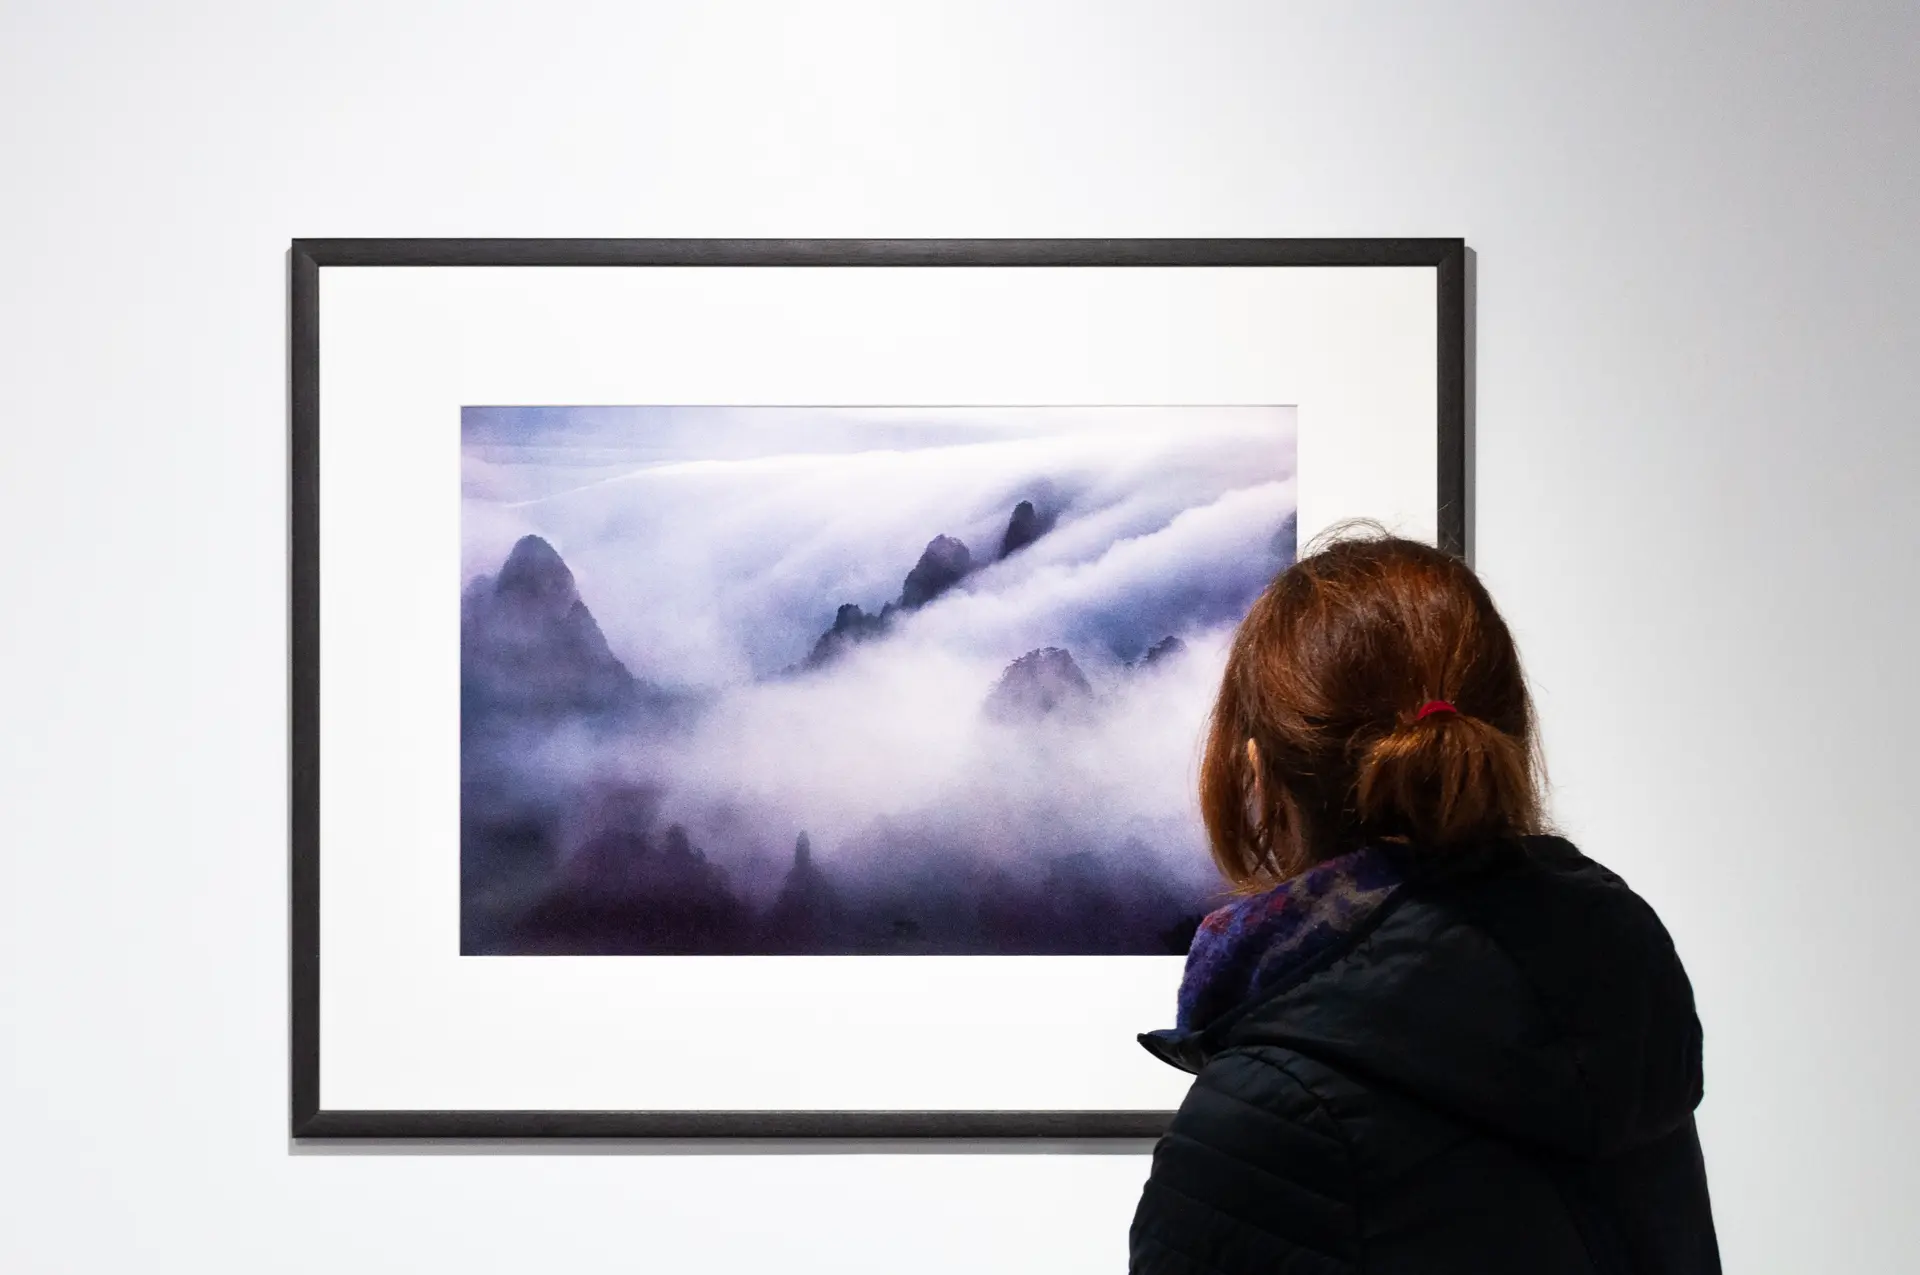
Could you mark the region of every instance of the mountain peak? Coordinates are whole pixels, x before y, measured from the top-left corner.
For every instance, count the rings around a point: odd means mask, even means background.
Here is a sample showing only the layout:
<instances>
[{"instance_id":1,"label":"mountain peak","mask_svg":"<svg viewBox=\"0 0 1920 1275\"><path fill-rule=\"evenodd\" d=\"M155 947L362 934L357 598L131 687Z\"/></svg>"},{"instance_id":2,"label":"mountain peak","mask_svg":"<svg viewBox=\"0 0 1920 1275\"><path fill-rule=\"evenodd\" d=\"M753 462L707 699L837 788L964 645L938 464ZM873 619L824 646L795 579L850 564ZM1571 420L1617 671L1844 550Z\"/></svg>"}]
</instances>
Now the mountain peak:
<instances>
[{"instance_id":1,"label":"mountain peak","mask_svg":"<svg viewBox=\"0 0 1920 1275\"><path fill-rule=\"evenodd\" d=\"M1093 698L1092 687L1070 653L1063 648L1047 647L1027 652L1009 665L988 696L983 709L991 719L1003 722L1034 721L1063 709L1072 709L1090 704Z\"/></svg>"},{"instance_id":2,"label":"mountain peak","mask_svg":"<svg viewBox=\"0 0 1920 1275\"><path fill-rule=\"evenodd\" d=\"M529 534L521 538L514 546L497 576L494 590L497 596L538 604L541 609L564 614L578 598L574 577L559 553L541 536Z\"/></svg>"},{"instance_id":3,"label":"mountain peak","mask_svg":"<svg viewBox=\"0 0 1920 1275\"><path fill-rule=\"evenodd\" d=\"M547 541L531 534L518 541L488 590L484 580L464 598L461 631L462 711L480 717L489 709L544 716L629 710L637 705L642 688L612 651L577 589L571 570Z\"/></svg>"},{"instance_id":4,"label":"mountain peak","mask_svg":"<svg viewBox=\"0 0 1920 1275\"><path fill-rule=\"evenodd\" d=\"M956 538L942 534L929 542L919 560L905 578L900 601L902 608L915 609L935 599L963 578L972 568L971 554L966 545Z\"/></svg>"},{"instance_id":5,"label":"mountain peak","mask_svg":"<svg viewBox=\"0 0 1920 1275\"><path fill-rule=\"evenodd\" d=\"M826 665L845 653L851 646L883 635L889 626L894 612L894 604L890 603L878 613L869 614L856 604L846 603L838 608L833 623L817 640L800 667L812 669Z\"/></svg>"},{"instance_id":6,"label":"mountain peak","mask_svg":"<svg viewBox=\"0 0 1920 1275\"><path fill-rule=\"evenodd\" d=\"M1138 662L1139 666L1149 666L1184 654L1188 646L1177 636L1169 635L1150 645Z\"/></svg>"},{"instance_id":7,"label":"mountain peak","mask_svg":"<svg viewBox=\"0 0 1920 1275\"><path fill-rule=\"evenodd\" d=\"M825 873L813 862L808 835L802 831L796 839L793 862L761 927L764 950L775 953L833 952L841 950L846 938L844 930L845 913L840 896Z\"/></svg>"},{"instance_id":8,"label":"mountain peak","mask_svg":"<svg viewBox=\"0 0 1920 1275\"><path fill-rule=\"evenodd\" d=\"M1051 528L1052 517L1042 518L1032 501L1023 499L1014 508L1002 540L999 557L1004 559L1035 542Z\"/></svg>"}]
</instances>

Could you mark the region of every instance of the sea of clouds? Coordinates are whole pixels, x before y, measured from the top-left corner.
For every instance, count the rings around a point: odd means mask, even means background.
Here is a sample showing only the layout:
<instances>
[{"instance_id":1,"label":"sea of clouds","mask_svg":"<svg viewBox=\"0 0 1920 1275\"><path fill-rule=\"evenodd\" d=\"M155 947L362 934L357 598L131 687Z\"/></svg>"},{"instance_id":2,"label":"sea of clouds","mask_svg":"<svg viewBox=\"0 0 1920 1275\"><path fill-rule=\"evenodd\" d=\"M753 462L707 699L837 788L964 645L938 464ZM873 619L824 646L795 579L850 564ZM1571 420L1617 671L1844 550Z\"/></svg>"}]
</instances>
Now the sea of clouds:
<instances>
[{"instance_id":1,"label":"sea of clouds","mask_svg":"<svg viewBox=\"0 0 1920 1275\"><path fill-rule=\"evenodd\" d=\"M683 727L608 739L574 731L551 738L528 764L560 782L643 782L664 790L664 817L685 822L709 854L744 882L774 881L802 829L821 864L854 874L909 871L902 848L1021 864L1104 850L1149 858L1172 879L1208 880L1192 793L1197 748L1233 626L1265 582L1292 557L1295 415L1286 406L1092 409L467 409L464 425L463 582L496 571L518 537L537 533L561 553L614 652L637 677L701 706ZM941 534L966 542L977 568L956 588L821 670L796 670L844 602L875 611L892 599L928 542ZM980 706L1013 659L1043 645L1067 648L1095 691L1087 711L1033 723L991 722ZM1037 543L1003 561L993 561L1015 503L1030 499L1053 526ZM1171 634L1188 644L1180 658L1138 666L1147 646Z\"/></svg>"}]
</instances>

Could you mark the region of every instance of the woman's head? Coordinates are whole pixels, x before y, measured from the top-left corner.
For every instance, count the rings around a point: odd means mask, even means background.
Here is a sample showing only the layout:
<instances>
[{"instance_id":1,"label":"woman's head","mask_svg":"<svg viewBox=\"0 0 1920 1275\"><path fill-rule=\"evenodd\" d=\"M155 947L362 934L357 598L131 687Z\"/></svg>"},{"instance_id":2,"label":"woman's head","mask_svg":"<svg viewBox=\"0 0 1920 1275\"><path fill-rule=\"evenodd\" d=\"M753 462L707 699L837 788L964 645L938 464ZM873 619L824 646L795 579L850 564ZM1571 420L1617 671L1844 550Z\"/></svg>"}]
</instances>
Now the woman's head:
<instances>
[{"instance_id":1,"label":"woman's head","mask_svg":"<svg viewBox=\"0 0 1920 1275\"><path fill-rule=\"evenodd\" d=\"M1199 793L1215 859L1229 880L1248 888L1289 877L1314 864L1369 843L1400 844L1433 861L1481 851L1539 829L1541 769L1530 699L1510 632L1481 583L1460 559L1425 544L1382 535L1334 538L1279 575L1253 605L1235 637L1207 740Z\"/></svg>"}]
</instances>

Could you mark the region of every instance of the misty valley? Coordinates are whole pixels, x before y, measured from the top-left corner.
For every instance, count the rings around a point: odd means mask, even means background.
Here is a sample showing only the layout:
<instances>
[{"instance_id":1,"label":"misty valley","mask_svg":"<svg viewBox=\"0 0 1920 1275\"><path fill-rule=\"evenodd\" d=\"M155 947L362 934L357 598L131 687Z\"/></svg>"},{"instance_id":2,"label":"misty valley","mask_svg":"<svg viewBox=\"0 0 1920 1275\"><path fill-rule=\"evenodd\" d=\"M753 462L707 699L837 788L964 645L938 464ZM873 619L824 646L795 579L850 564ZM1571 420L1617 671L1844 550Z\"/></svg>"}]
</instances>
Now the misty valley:
<instances>
[{"instance_id":1,"label":"misty valley","mask_svg":"<svg viewBox=\"0 0 1920 1275\"><path fill-rule=\"evenodd\" d=\"M1201 916L1224 901L1190 798L1192 764L1233 623L1295 548L1290 484L1234 461L1224 431L1211 453L1171 474L1155 501L1135 497L1153 457L1143 451L1128 471L1106 457L1036 476L1029 444L901 449L899 502L853 524L818 492L790 494L813 469L785 458L764 502L738 499L762 462L646 467L639 475L548 483L529 500L491 502L495 566L470 565L460 604L460 949L467 955L1167 955L1184 953ZM487 494L518 495L531 447L479 449ZM953 463L986 452L997 468L960 498ZM533 459L578 462L585 449L573 438ZM704 500L715 468L725 471L727 503ZM915 500L913 480L937 498Z\"/></svg>"}]
</instances>

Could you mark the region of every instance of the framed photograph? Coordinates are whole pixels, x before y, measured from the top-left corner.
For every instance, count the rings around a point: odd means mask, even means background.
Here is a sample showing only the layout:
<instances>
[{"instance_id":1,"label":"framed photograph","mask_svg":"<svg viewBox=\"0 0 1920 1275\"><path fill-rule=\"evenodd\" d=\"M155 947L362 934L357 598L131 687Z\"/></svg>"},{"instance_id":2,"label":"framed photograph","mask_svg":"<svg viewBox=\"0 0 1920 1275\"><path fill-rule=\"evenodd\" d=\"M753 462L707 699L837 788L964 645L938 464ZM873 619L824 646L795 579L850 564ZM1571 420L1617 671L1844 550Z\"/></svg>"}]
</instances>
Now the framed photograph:
<instances>
[{"instance_id":1,"label":"framed photograph","mask_svg":"<svg viewBox=\"0 0 1920 1275\"><path fill-rule=\"evenodd\" d=\"M1232 630L1256 594L1319 531L1353 517L1465 549L1466 250L1458 239L1420 240L565 241L301 240L291 246L292 1133L297 1137L1151 1138L1188 1083L1133 1040L1171 1022L1184 953L1200 917L1226 899L1209 863L1193 793L1199 745Z\"/></svg>"}]
</instances>

